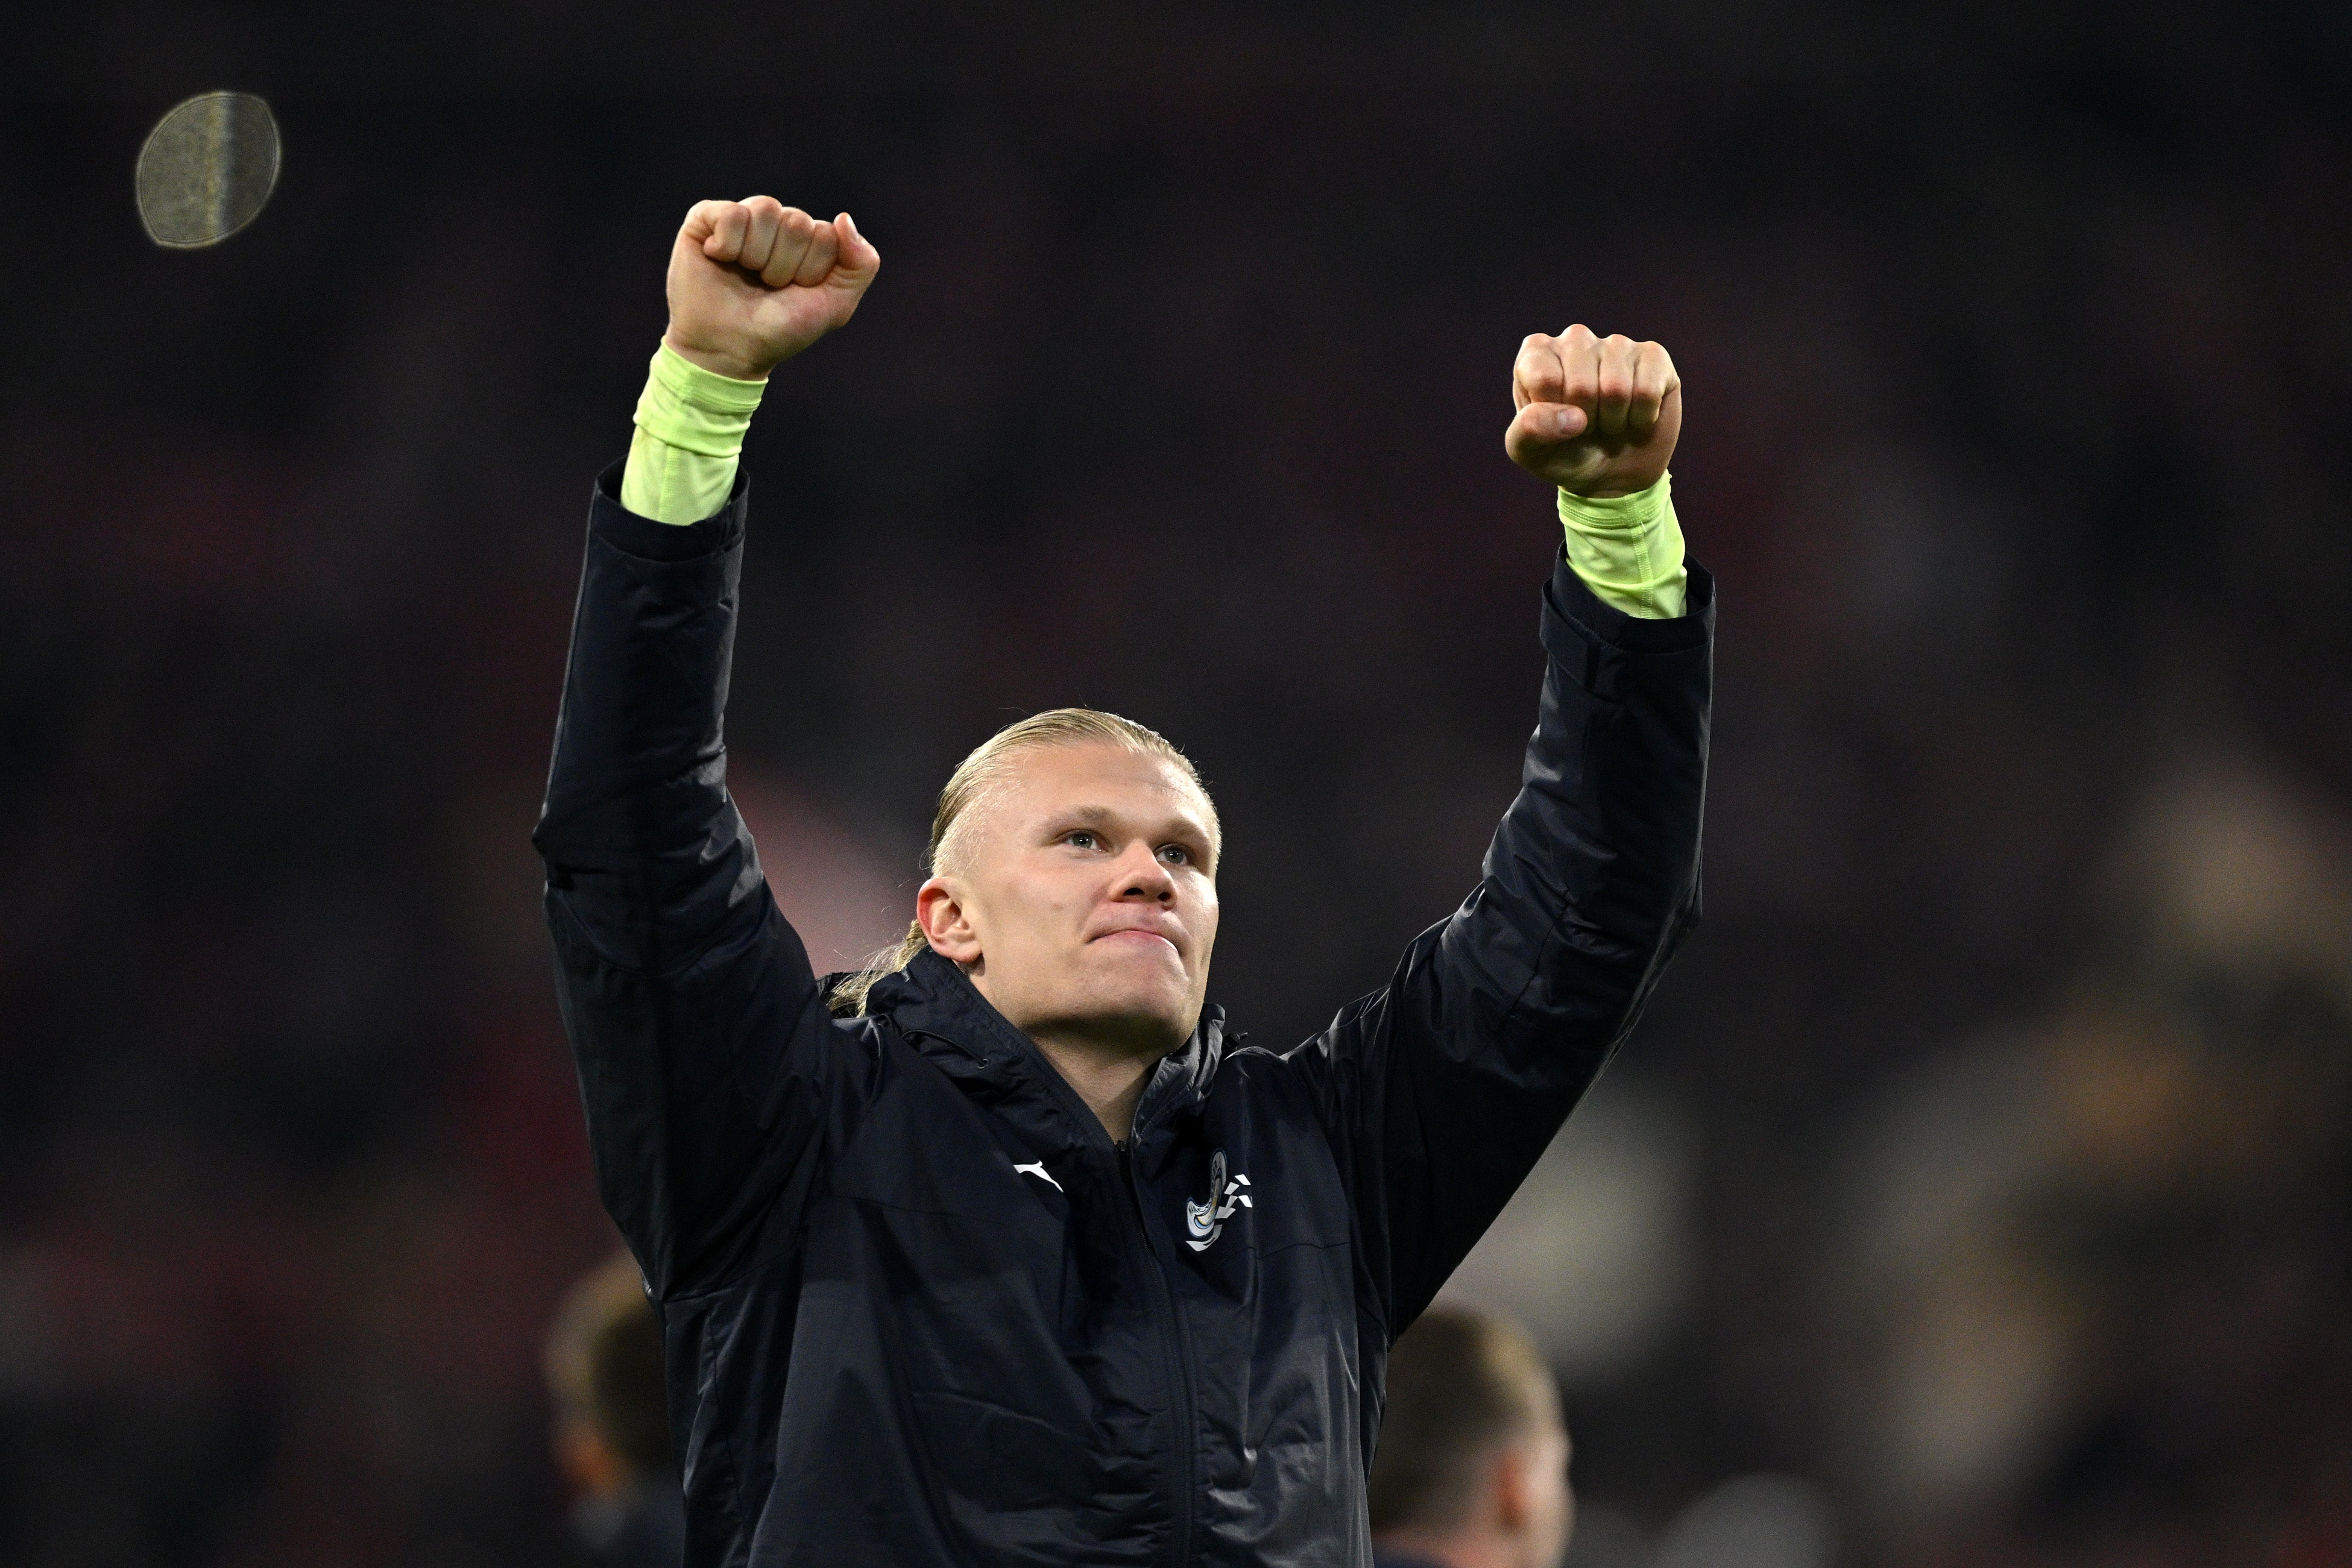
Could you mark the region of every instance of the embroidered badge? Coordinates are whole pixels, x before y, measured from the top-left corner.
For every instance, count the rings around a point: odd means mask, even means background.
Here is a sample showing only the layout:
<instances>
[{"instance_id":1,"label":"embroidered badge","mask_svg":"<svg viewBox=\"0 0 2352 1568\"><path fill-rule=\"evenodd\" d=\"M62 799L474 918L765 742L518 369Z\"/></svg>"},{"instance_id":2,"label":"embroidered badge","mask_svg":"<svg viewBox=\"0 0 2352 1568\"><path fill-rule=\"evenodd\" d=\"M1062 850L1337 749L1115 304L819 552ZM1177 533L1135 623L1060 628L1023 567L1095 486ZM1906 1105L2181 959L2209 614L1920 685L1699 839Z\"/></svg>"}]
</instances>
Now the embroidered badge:
<instances>
[{"instance_id":1,"label":"embroidered badge","mask_svg":"<svg viewBox=\"0 0 2352 1568\"><path fill-rule=\"evenodd\" d=\"M1221 1235L1223 1223L1241 1207L1254 1207L1251 1197L1244 1189L1250 1186L1249 1176L1236 1172L1228 1181L1226 1154L1221 1149L1213 1154L1209 1173L1209 1195L1206 1202L1186 1201L1187 1245L1196 1251L1205 1251Z\"/></svg>"}]
</instances>

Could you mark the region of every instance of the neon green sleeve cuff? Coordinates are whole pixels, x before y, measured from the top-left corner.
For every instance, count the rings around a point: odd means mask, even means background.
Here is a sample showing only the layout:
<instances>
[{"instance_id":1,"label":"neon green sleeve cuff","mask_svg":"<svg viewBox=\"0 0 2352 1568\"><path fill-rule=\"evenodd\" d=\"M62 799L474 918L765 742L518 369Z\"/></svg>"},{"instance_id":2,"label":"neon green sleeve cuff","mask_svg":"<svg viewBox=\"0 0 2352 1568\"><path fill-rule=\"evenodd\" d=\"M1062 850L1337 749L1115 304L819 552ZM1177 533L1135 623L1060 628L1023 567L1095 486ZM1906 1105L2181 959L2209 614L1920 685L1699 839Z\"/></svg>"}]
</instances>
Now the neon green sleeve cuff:
<instances>
[{"instance_id":1,"label":"neon green sleeve cuff","mask_svg":"<svg viewBox=\"0 0 2352 1568\"><path fill-rule=\"evenodd\" d=\"M717 513L731 491L739 465L742 439L767 384L719 376L686 360L664 342L657 348L635 416L635 428L622 480L621 501L628 510L663 523L687 526Z\"/></svg>"},{"instance_id":2,"label":"neon green sleeve cuff","mask_svg":"<svg viewBox=\"0 0 2352 1568\"><path fill-rule=\"evenodd\" d=\"M1671 500L1670 473L1644 490L1625 497L1601 499L1559 492L1558 510L1566 532L1566 550L1570 566L1599 600L1637 619L1675 619L1685 614L1687 577L1684 540Z\"/></svg>"}]
</instances>

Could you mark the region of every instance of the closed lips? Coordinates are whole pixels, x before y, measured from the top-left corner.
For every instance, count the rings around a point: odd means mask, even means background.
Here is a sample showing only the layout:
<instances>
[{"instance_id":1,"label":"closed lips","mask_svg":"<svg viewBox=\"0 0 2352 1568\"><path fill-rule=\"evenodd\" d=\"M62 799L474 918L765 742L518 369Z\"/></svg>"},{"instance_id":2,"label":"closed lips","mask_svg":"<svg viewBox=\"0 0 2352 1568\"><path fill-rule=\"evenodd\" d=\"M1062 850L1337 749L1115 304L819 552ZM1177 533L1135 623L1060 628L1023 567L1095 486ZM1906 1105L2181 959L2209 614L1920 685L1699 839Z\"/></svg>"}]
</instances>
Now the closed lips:
<instances>
[{"instance_id":1,"label":"closed lips","mask_svg":"<svg viewBox=\"0 0 2352 1568\"><path fill-rule=\"evenodd\" d=\"M1172 947L1176 946L1171 939L1159 933L1139 928L1124 928L1104 934L1094 940L1135 940L1161 943Z\"/></svg>"}]
</instances>

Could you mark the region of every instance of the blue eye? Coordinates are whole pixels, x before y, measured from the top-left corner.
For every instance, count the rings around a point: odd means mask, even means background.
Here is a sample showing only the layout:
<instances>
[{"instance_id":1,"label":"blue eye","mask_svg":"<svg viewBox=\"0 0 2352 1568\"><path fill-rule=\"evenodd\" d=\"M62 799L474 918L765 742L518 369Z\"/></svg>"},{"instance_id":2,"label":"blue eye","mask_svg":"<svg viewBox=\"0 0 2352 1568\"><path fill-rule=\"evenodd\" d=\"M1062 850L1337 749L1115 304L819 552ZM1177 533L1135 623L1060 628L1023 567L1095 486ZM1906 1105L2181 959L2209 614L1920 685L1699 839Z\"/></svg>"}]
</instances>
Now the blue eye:
<instances>
[{"instance_id":1,"label":"blue eye","mask_svg":"<svg viewBox=\"0 0 2352 1568\"><path fill-rule=\"evenodd\" d=\"M1091 831L1078 831L1066 835L1066 841L1078 848L1095 848L1096 837Z\"/></svg>"},{"instance_id":2,"label":"blue eye","mask_svg":"<svg viewBox=\"0 0 2352 1568\"><path fill-rule=\"evenodd\" d=\"M1192 857L1189 851L1179 845L1163 846L1160 852L1161 855L1175 863L1182 864L1191 862Z\"/></svg>"}]
</instances>

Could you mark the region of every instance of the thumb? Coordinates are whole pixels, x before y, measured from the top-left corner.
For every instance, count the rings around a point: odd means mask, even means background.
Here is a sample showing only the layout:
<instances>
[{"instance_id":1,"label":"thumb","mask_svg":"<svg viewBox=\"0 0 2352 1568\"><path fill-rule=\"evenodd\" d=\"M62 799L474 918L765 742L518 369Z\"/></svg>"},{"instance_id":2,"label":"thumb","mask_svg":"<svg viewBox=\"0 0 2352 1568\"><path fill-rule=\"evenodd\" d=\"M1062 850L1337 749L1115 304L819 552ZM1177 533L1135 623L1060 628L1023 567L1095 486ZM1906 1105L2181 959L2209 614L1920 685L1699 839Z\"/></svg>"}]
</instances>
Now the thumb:
<instances>
[{"instance_id":1,"label":"thumb","mask_svg":"<svg viewBox=\"0 0 2352 1568\"><path fill-rule=\"evenodd\" d=\"M877 249L859 233L851 215L844 211L835 220L838 246L831 281L862 289L878 271L880 259Z\"/></svg>"},{"instance_id":2,"label":"thumb","mask_svg":"<svg viewBox=\"0 0 2352 1568\"><path fill-rule=\"evenodd\" d=\"M722 201L706 200L696 203L688 214L677 238L677 248L692 247L698 252L703 251L719 228L720 219L731 204Z\"/></svg>"},{"instance_id":3,"label":"thumb","mask_svg":"<svg viewBox=\"0 0 2352 1568\"><path fill-rule=\"evenodd\" d=\"M1561 448L1585 434L1591 424L1588 413L1577 405L1533 402L1517 411L1506 434L1506 449L1513 460L1525 467L1537 468Z\"/></svg>"}]
</instances>

